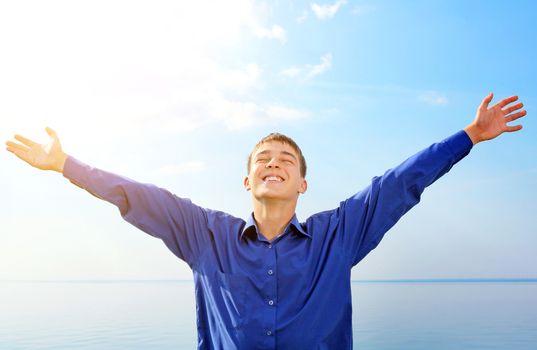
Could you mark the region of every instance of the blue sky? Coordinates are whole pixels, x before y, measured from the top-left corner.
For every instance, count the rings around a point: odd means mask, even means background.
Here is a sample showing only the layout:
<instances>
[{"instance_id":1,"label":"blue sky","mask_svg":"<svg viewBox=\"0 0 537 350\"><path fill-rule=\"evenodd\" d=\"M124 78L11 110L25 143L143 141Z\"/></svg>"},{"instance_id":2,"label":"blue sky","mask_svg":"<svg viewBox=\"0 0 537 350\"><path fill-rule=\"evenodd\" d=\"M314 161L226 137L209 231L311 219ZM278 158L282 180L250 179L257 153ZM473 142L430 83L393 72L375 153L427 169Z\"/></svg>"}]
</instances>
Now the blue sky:
<instances>
[{"instance_id":1,"label":"blue sky","mask_svg":"<svg viewBox=\"0 0 537 350\"><path fill-rule=\"evenodd\" d=\"M250 194L243 189L246 157L258 139L273 131L285 132L299 143L308 161L309 191L300 198L296 214L303 221L317 211L331 209L369 184L370 180L422 149L462 129L473 120L478 104L492 90L496 99L516 94L524 103L529 115L519 121L524 129L475 146L470 154L424 192L421 202L387 233L382 243L353 270L354 279L537 277L537 203L537 174L535 106L537 86L537 50L531 39L537 37L537 7L532 1L434 1L313 1L233 1L172 2L68 1L1 3L0 8L0 42L5 53L0 58L1 138L8 141L16 133L47 143L46 125L56 130L66 152L90 165L165 188L200 205L245 217L251 212ZM8 152L1 152L0 188L4 199L0 205L0 279L191 279L189 267L170 253L162 243L124 222L115 207L90 195L60 175L31 168Z\"/></svg>"}]
</instances>

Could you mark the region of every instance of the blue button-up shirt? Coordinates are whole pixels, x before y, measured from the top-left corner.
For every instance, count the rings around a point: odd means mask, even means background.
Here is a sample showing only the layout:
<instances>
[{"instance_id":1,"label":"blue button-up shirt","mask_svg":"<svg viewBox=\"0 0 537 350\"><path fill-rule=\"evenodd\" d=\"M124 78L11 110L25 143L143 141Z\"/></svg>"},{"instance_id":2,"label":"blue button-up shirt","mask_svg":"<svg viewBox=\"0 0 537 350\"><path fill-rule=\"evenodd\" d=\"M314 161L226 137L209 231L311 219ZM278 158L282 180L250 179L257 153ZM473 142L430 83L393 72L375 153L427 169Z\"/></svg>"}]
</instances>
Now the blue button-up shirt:
<instances>
[{"instance_id":1,"label":"blue button-up shirt","mask_svg":"<svg viewBox=\"0 0 537 350\"><path fill-rule=\"evenodd\" d=\"M116 205L125 220L147 233L161 239L172 252L190 266L194 275L199 349L352 349L351 269L379 244L385 233L411 208L418 203L425 188L451 169L453 165L469 153L473 145L467 134L462 130L442 141L433 144L382 175L373 177L371 182L366 188L340 203L339 207L312 215L300 224L295 215L282 234L270 242L260 233L251 214L246 221L221 211L203 208L164 189L151 184L142 183L92 167L69 155L62 174L73 183L99 198Z\"/></svg>"}]
</instances>

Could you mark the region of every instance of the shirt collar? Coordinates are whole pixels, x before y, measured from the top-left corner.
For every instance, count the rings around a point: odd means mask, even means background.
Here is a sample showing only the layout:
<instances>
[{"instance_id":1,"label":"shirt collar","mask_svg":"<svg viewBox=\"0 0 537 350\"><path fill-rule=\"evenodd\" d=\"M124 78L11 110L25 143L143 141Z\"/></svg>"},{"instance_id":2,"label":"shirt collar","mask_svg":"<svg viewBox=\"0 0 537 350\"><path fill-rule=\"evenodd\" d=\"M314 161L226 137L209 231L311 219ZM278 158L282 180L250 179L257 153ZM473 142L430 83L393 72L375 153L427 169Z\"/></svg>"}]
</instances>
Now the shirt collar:
<instances>
[{"instance_id":1,"label":"shirt collar","mask_svg":"<svg viewBox=\"0 0 537 350\"><path fill-rule=\"evenodd\" d=\"M250 230L254 230L255 234L259 232L256 222L255 223L253 212L247 217L246 223L240 235L240 238L243 239L245 234ZM285 229L283 232L284 232L290 228L290 227L294 227L296 232L305 236L312 238L312 236L303 229L296 216L296 214L294 214L289 224Z\"/></svg>"}]
</instances>

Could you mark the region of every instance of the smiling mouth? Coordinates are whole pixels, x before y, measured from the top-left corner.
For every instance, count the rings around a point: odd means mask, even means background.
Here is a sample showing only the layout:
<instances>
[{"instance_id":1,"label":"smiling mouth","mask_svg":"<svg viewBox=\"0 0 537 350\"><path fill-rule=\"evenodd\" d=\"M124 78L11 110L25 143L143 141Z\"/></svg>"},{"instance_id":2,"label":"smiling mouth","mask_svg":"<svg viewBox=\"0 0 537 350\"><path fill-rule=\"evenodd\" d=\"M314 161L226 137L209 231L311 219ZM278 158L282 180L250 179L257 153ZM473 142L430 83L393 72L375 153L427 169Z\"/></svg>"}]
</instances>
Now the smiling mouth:
<instances>
[{"instance_id":1,"label":"smiling mouth","mask_svg":"<svg viewBox=\"0 0 537 350\"><path fill-rule=\"evenodd\" d=\"M284 179L278 176L267 176L263 178L263 181L266 183L280 183L284 181Z\"/></svg>"}]
</instances>

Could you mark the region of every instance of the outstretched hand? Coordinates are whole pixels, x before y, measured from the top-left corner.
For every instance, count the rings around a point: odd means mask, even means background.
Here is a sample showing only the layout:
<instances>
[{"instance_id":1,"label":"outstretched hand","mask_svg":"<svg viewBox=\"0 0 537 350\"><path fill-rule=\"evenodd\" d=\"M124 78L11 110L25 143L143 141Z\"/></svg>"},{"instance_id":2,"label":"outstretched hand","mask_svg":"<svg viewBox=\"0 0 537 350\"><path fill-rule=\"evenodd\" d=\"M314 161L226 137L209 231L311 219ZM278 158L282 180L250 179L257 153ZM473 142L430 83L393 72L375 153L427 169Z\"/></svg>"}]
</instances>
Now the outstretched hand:
<instances>
[{"instance_id":1,"label":"outstretched hand","mask_svg":"<svg viewBox=\"0 0 537 350\"><path fill-rule=\"evenodd\" d=\"M46 130L51 139L48 144L40 144L35 142L20 135L15 135L16 140L20 141L20 143L9 141L6 142L7 147L6 149L14 154L19 158L36 168L43 170L52 170L62 172L67 155L62 150L60 141L55 131L47 127Z\"/></svg>"},{"instance_id":2,"label":"outstretched hand","mask_svg":"<svg viewBox=\"0 0 537 350\"><path fill-rule=\"evenodd\" d=\"M482 102L477 111L474 121L464 129L471 139L474 144L483 141L489 140L494 138L505 132L514 132L522 129L522 125L509 126L506 124L527 115L525 110L520 110L523 106L522 102L509 106L508 105L518 100L518 96L512 96L504 99L489 108L489 105L493 97L493 93L490 93Z\"/></svg>"}]
</instances>

